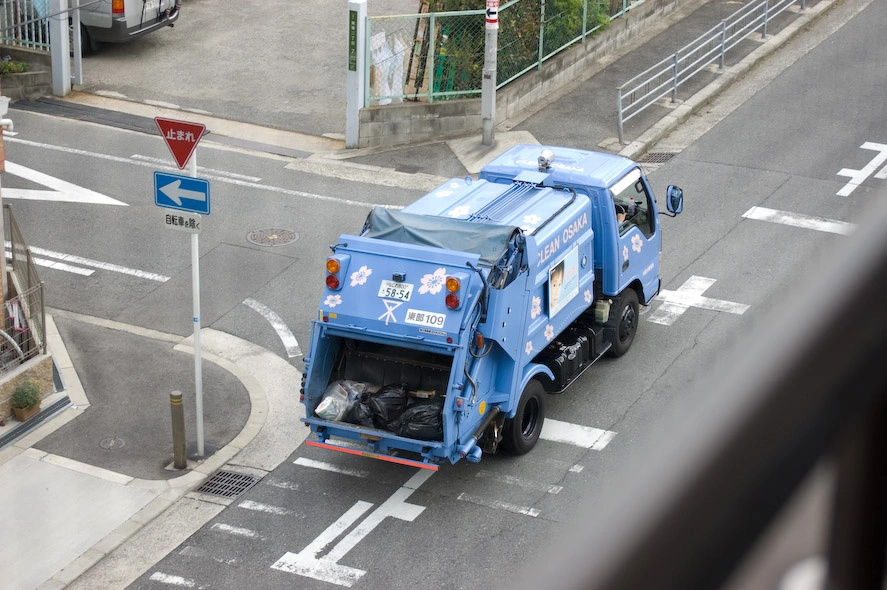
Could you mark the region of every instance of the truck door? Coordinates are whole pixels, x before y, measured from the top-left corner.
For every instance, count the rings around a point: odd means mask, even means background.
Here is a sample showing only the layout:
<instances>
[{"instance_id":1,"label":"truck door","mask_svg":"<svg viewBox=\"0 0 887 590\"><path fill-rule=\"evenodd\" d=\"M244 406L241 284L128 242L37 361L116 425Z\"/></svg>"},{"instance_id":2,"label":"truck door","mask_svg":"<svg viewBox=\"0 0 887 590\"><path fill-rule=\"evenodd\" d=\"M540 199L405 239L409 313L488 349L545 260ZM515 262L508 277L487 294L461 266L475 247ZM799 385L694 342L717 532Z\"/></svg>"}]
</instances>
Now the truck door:
<instances>
[{"instance_id":1,"label":"truck door","mask_svg":"<svg viewBox=\"0 0 887 590\"><path fill-rule=\"evenodd\" d=\"M660 245L660 236L658 231L656 209L652 194L639 168L634 168L610 187L617 221L617 257L619 269L618 291L621 292L628 284L637 279L643 286L644 304L657 293L659 285L658 260Z\"/></svg>"}]
</instances>

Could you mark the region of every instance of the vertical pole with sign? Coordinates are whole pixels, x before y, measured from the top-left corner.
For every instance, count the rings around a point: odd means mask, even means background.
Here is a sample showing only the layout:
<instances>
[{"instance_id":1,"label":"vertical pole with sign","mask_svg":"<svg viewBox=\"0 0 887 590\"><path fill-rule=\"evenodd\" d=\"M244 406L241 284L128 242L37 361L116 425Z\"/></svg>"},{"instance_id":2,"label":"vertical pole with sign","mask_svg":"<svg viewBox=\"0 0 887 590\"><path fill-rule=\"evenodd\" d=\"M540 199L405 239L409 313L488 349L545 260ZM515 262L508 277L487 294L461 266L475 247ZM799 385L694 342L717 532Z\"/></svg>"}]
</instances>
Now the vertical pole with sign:
<instances>
[{"instance_id":1,"label":"vertical pole with sign","mask_svg":"<svg viewBox=\"0 0 887 590\"><path fill-rule=\"evenodd\" d=\"M366 53L364 36L367 19L367 7L366 0L348 0L348 57L346 77L346 123L345 138L346 148L359 148L359 113L365 102L365 85L367 64L365 57Z\"/></svg>"},{"instance_id":2,"label":"vertical pole with sign","mask_svg":"<svg viewBox=\"0 0 887 590\"><path fill-rule=\"evenodd\" d=\"M495 136L496 85L497 77L498 19L499 0L486 0L485 51L482 85L482 123L483 127L482 144L488 146L494 145Z\"/></svg>"},{"instance_id":3,"label":"vertical pole with sign","mask_svg":"<svg viewBox=\"0 0 887 590\"><path fill-rule=\"evenodd\" d=\"M205 452L204 437L202 375L202 355L200 335L200 318L199 245L198 233L194 232L191 237L192 297L193 316L195 384L196 403L197 455L203 457ZM155 117L155 121L163 136L179 168L184 169L189 162L189 175L197 179L196 146L206 129L203 125ZM208 193L206 199L206 214L209 210Z\"/></svg>"}]
</instances>

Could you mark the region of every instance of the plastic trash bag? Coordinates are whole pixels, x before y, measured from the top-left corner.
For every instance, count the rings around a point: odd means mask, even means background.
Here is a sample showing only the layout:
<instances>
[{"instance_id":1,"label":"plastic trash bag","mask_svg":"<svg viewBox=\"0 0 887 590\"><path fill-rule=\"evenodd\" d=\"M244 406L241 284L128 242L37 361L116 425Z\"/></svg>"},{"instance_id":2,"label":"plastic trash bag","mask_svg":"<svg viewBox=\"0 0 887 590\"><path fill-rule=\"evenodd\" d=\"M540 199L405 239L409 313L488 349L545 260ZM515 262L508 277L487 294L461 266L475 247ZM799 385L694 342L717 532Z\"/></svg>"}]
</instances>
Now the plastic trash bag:
<instances>
[{"instance_id":1,"label":"plastic trash bag","mask_svg":"<svg viewBox=\"0 0 887 590\"><path fill-rule=\"evenodd\" d=\"M350 406L360 401L361 395L367 391L366 384L348 380L340 380L329 384L323 395L322 399L315 410L315 414L319 417L326 420L341 420Z\"/></svg>"},{"instance_id":2,"label":"plastic trash bag","mask_svg":"<svg viewBox=\"0 0 887 590\"><path fill-rule=\"evenodd\" d=\"M401 436L424 440L443 440L443 424L442 419L443 399L432 399L418 401L405 409L401 416L389 425L390 430Z\"/></svg>"},{"instance_id":3,"label":"plastic trash bag","mask_svg":"<svg viewBox=\"0 0 887 590\"><path fill-rule=\"evenodd\" d=\"M375 426L373 420L373 412L369 404L370 394L371 393L367 392L360 395L358 401L349 405L341 419L345 422L371 428Z\"/></svg>"},{"instance_id":4,"label":"plastic trash bag","mask_svg":"<svg viewBox=\"0 0 887 590\"><path fill-rule=\"evenodd\" d=\"M369 396L368 405L372 412L372 420L376 428L385 429L390 423L399 418L406 408L409 398L406 384L391 384L384 386L376 392Z\"/></svg>"}]
</instances>

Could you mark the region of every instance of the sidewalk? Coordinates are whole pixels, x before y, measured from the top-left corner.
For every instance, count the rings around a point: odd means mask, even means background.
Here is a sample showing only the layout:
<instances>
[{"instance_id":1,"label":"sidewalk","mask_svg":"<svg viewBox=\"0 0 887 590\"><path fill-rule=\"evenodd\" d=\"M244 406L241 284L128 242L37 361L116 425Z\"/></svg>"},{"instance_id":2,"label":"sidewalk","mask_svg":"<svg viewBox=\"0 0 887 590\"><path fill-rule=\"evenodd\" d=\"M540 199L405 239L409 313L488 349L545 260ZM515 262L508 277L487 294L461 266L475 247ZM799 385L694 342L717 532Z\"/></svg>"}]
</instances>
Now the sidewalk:
<instances>
[{"instance_id":1,"label":"sidewalk","mask_svg":"<svg viewBox=\"0 0 887 590\"><path fill-rule=\"evenodd\" d=\"M86 414L98 414L97 401L114 393L87 389L80 382L101 383L92 373L102 359L76 364L69 355L54 319L76 330L108 329L134 349L149 349L159 370L171 370L176 355L193 355L190 339L59 311L47 318L49 347L66 387L58 398L70 397L71 405L0 452L0 501L15 507L24 498L35 498L36 511L7 510L7 538L17 541L0 554L5 587L26 590L37 588L123 588L224 508L226 500L193 491L219 470L261 476L275 468L299 446L308 432L297 420L300 410L293 389L300 381L299 371L285 360L250 343L208 328L201 332L203 357L221 379L240 383L238 404L250 409L228 426L234 431L229 442L204 461L179 474L162 470L145 447L134 445L138 460L124 468L107 462L103 449L82 447L75 435ZM249 114L261 109L269 97L258 95L240 122L77 92L64 100L28 101L11 105L11 118L19 108L156 133L154 115L205 123L212 133L204 140L293 157L287 167L299 171L423 189L435 187L442 179L476 173L482 165L512 145L533 142L608 150L636 159L693 115L696 111L836 5L839 0L808 0L805 12L792 11L765 41L750 39L730 57L724 73L706 71L688 88L682 89L676 106L663 101L626 125L627 146L616 143L615 98L618 85L700 35L739 6L731 2L696 2L664 21L641 42L632 43L575 82L514 119L499 123L494 147L481 146L480 131L476 136L385 150L345 150L338 140L261 126L249 121ZM156 429L169 427L169 405L157 404L144 409L144 420ZM109 414L99 433L114 436L113 413ZM305 110L327 108L322 97ZM191 107L201 109L199 96ZM75 339L66 343L73 348L80 342Z\"/></svg>"}]
</instances>

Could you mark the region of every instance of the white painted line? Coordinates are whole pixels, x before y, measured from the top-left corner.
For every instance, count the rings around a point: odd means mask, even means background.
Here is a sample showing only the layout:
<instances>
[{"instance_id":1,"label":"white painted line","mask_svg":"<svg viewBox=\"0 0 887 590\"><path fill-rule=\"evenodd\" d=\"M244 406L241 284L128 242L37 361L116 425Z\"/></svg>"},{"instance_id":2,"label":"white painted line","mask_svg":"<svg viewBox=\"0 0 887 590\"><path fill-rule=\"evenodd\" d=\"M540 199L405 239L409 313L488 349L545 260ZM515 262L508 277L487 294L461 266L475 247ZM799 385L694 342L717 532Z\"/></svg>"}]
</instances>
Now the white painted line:
<instances>
[{"instance_id":1,"label":"white painted line","mask_svg":"<svg viewBox=\"0 0 887 590\"><path fill-rule=\"evenodd\" d=\"M662 290L654 299L662 302L658 309L647 318L651 322L663 325L671 325L692 306L712 311L725 312L740 315L749 309L749 305L705 297L701 295L717 281L713 279L693 275L677 290Z\"/></svg>"},{"instance_id":2,"label":"white painted line","mask_svg":"<svg viewBox=\"0 0 887 590\"><path fill-rule=\"evenodd\" d=\"M300 489L300 485L298 482L294 482L283 480L279 480L271 479L266 482L267 486L268 485L282 489L296 491Z\"/></svg>"},{"instance_id":3,"label":"white painted line","mask_svg":"<svg viewBox=\"0 0 887 590\"><path fill-rule=\"evenodd\" d=\"M34 257L33 259L35 264L48 268L81 275L84 276L91 276L95 271L91 269L86 269L66 264L62 262L49 260L42 258Z\"/></svg>"},{"instance_id":4,"label":"white painted line","mask_svg":"<svg viewBox=\"0 0 887 590\"><path fill-rule=\"evenodd\" d=\"M227 558L210 555L207 551L201 548L189 545L183 548L179 553L181 556L212 560L225 565L236 566L239 561L235 558Z\"/></svg>"},{"instance_id":5,"label":"white painted line","mask_svg":"<svg viewBox=\"0 0 887 590\"><path fill-rule=\"evenodd\" d=\"M535 490L544 491L551 494L556 494L563 490L563 486L552 485L534 481L526 480L512 476L500 474L496 474L488 471L481 471L476 474L476 478L481 478L490 479L507 485L511 485L531 490Z\"/></svg>"},{"instance_id":6,"label":"white painted line","mask_svg":"<svg viewBox=\"0 0 887 590\"><path fill-rule=\"evenodd\" d=\"M341 517L299 553L288 552L270 567L277 569L346 587L350 587L364 575L367 571L341 565L337 562L342 558L386 518L391 517L411 522L423 512L425 507L407 503L406 499L433 475L432 471L420 469L406 483L355 527L321 559L320 553L363 515L373 504L359 501Z\"/></svg>"},{"instance_id":7,"label":"white painted line","mask_svg":"<svg viewBox=\"0 0 887 590\"><path fill-rule=\"evenodd\" d=\"M263 316L273 328L284 345L288 358L292 358L303 354L295 337L281 317L268 307L252 298L247 298L243 303Z\"/></svg>"},{"instance_id":8,"label":"white painted line","mask_svg":"<svg viewBox=\"0 0 887 590\"><path fill-rule=\"evenodd\" d=\"M614 432L560 421L546 418L539 438L549 441L563 443L594 450L602 450L613 438L617 434Z\"/></svg>"},{"instance_id":9,"label":"white painted line","mask_svg":"<svg viewBox=\"0 0 887 590\"><path fill-rule=\"evenodd\" d=\"M248 176L226 171L198 166L198 174L205 173L231 178L254 182L258 182L262 180L260 177ZM149 162L157 166L169 166L169 160L135 154L130 157L134 160L139 160Z\"/></svg>"},{"instance_id":10,"label":"white painted line","mask_svg":"<svg viewBox=\"0 0 887 590\"><path fill-rule=\"evenodd\" d=\"M195 587L195 583L193 580L178 576L167 574L160 572L156 572L151 575L149 580L159 582L164 584L187 588L191 588Z\"/></svg>"},{"instance_id":11,"label":"white painted line","mask_svg":"<svg viewBox=\"0 0 887 590\"><path fill-rule=\"evenodd\" d=\"M569 472L575 473L579 473L584 470L584 466L577 464L569 468Z\"/></svg>"},{"instance_id":12,"label":"white painted line","mask_svg":"<svg viewBox=\"0 0 887 590\"><path fill-rule=\"evenodd\" d=\"M845 168L836 173L841 176L849 177L850 181L846 184L837 192L837 196L848 196L881 166L887 162L887 145L873 142L866 142L861 145L861 149L873 150L880 152L869 163L860 170L855 170ZM883 179L887 178L887 166L875 175L876 178Z\"/></svg>"},{"instance_id":13,"label":"white painted line","mask_svg":"<svg viewBox=\"0 0 887 590\"><path fill-rule=\"evenodd\" d=\"M282 516L293 514L293 511L286 508L257 502L249 500L246 500L237 505L238 507L243 509Z\"/></svg>"},{"instance_id":14,"label":"white painted line","mask_svg":"<svg viewBox=\"0 0 887 590\"><path fill-rule=\"evenodd\" d=\"M742 216L745 218L771 222L795 227L845 235L851 234L856 229L856 224L824 218L782 211L761 207L752 207Z\"/></svg>"},{"instance_id":15,"label":"white painted line","mask_svg":"<svg viewBox=\"0 0 887 590\"><path fill-rule=\"evenodd\" d=\"M171 277L145 271L129 268L115 264L102 262L86 258L45 249L37 247L30 247L32 253L39 256L45 256L98 269L124 274L148 280L159 282L167 282Z\"/></svg>"},{"instance_id":16,"label":"white painted line","mask_svg":"<svg viewBox=\"0 0 887 590\"><path fill-rule=\"evenodd\" d=\"M43 190L3 188L3 198L72 202L88 204L101 204L127 206L127 204L96 192L14 163L8 160L4 163L6 173L23 178L53 190Z\"/></svg>"},{"instance_id":17,"label":"white painted line","mask_svg":"<svg viewBox=\"0 0 887 590\"><path fill-rule=\"evenodd\" d=\"M251 538L261 539L261 536L257 532L247 528L237 527L221 523L216 523L211 526L211 530L215 530L236 536Z\"/></svg>"},{"instance_id":18,"label":"white painted line","mask_svg":"<svg viewBox=\"0 0 887 590\"><path fill-rule=\"evenodd\" d=\"M372 208L377 204L332 197L277 187L269 186L222 176L207 174L204 178L228 184L267 191L290 196L295 196L317 201L334 203L344 205L351 205L363 208ZM168 166L160 166L147 162L142 162L128 158L104 154L77 149L31 141L17 138L6 138L6 142L15 142L40 148L96 158L104 160L130 164L155 169L157 168L175 173L179 171L178 167ZM4 189L4 198L9 189Z\"/></svg>"},{"instance_id":19,"label":"white painted line","mask_svg":"<svg viewBox=\"0 0 887 590\"><path fill-rule=\"evenodd\" d=\"M533 508L519 506L501 501L484 498L477 496L461 493L457 499L461 501L464 501L483 506L529 516L535 518L540 514L540 510Z\"/></svg>"},{"instance_id":20,"label":"white painted line","mask_svg":"<svg viewBox=\"0 0 887 590\"><path fill-rule=\"evenodd\" d=\"M347 468L328 463L300 457L294 461L294 464L298 465L342 474L362 478L368 477L369 471Z\"/></svg>"}]
</instances>

